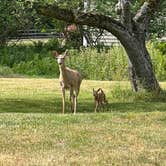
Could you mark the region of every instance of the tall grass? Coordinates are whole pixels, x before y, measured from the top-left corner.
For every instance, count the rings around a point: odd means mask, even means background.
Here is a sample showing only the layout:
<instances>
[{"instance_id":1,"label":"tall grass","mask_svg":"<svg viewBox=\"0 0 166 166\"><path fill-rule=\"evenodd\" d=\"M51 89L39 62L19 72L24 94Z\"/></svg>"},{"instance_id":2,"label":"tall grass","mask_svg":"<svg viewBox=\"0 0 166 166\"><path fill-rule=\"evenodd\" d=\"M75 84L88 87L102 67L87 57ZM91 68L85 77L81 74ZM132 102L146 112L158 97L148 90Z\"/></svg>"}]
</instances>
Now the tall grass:
<instances>
[{"instance_id":1,"label":"tall grass","mask_svg":"<svg viewBox=\"0 0 166 166\"><path fill-rule=\"evenodd\" d=\"M112 47L112 49L106 50L108 51L104 50L101 52L96 52L98 51L94 48L88 49L84 49L79 52L77 52L73 50L71 50L70 54L67 60L67 64L73 68L75 68L79 70L82 74L84 78L94 80L123 80L128 78L127 63L127 59L125 55L125 53L122 47Z\"/></svg>"},{"instance_id":2,"label":"tall grass","mask_svg":"<svg viewBox=\"0 0 166 166\"><path fill-rule=\"evenodd\" d=\"M40 42L29 45L22 45L8 46L0 49L0 76L8 76L12 74L16 74L32 76L39 77L37 76L48 77L52 77L57 78L59 74L59 70L56 61L51 54L51 50L55 49L59 51L63 51L62 50L56 41L44 44ZM99 52L97 48L83 48L80 50L69 49L69 55L66 59L67 66L80 71L85 79L98 80L128 80L128 74L127 57L124 49L120 46L114 46L103 50ZM151 56L154 67L155 73L158 80L162 81L166 80L166 58L165 53L163 47L156 47L156 44L152 43L148 43L147 46Z\"/></svg>"},{"instance_id":3,"label":"tall grass","mask_svg":"<svg viewBox=\"0 0 166 166\"><path fill-rule=\"evenodd\" d=\"M153 43L148 43L148 45L147 46L151 56L154 67L155 73L158 80L162 81L166 80L166 42L165 44L161 43L161 44L155 42ZM164 48L163 46L164 44Z\"/></svg>"}]
</instances>

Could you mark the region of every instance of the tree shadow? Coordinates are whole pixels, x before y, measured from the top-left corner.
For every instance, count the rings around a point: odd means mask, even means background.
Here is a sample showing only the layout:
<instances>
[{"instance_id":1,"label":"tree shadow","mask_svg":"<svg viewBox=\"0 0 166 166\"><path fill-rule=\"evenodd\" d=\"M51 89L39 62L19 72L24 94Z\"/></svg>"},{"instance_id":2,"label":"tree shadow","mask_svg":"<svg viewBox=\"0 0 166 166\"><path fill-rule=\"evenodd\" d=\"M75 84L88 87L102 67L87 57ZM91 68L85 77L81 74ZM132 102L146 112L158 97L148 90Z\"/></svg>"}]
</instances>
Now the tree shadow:
<instances>
[{"instance_id":1,"label":"tree shadow","mask_svg":"<svg viewBox=\"0 0 166 166\"><path fill-rule=\"evenodd\" d=\"M163 112L161 111L166 111L166 103L162 102L148 102L139 101L135 102L121 102L109 103L107 107L109 112L110 110L114 112L148 112L159 111Z\"/></svg>"},{"instance_id":2,"label":"tree shadow","mask_svg":"<svg viewBox=\"0 0 166 166\"><path fill-rule=\"evenodd\" d=\"M0 112L3 113L7 112L26 113L59 113L57 112L61 110L61 104L59 99L49 99L44 100L36 99L26 99L28 98L22 99L17 99L9 98L11 99L0 100Z\"/></svg>"},{"instance_id":3,"label":"tree shadow","mask_svg":"<svg viewBox=\"0 0 166 166\"><path fill-rule=\"evenodd\" d=\"M61 113L62 107L62 103L61 98L57 98L37 99L26 99L28 98L22 99L15 99L11 98L9 99L1 99L0 102L0 113L9 113L13 112L18 113ZM105 108L100 108L99 107L98 112L146 112L159 111L166 111L166 103L164 102L146 102L140 101L142 102L136 101L138 102L113 102L108 104L103 107ZM93 101L89 100L79 100L77 106L77 112L82 113L93 113L94 111L94 105ZM65 112L67 113L71 113L70 108L70 104L68 100L66 100L66 108Z\"/></svg>"},{"instance_id":4,"label":"tree shadow","mask_svg":"<svg viewBox=\"0 0 166 166\"><path fill-rule=\"evenodd\" d=\"M102 106L98 108L98 112L119 112L123 113L128 112L148 112L159 111L161 112L166 111L166 103L164 102L158 102L160 101L152 102L137 101L135 102L115 102L109 103L102 107ZM82 102L79 107L82 109L79 109L83 112L94 112L94 110L95 106L94 106L93 102Z\"/></svg>"}]
</instances>

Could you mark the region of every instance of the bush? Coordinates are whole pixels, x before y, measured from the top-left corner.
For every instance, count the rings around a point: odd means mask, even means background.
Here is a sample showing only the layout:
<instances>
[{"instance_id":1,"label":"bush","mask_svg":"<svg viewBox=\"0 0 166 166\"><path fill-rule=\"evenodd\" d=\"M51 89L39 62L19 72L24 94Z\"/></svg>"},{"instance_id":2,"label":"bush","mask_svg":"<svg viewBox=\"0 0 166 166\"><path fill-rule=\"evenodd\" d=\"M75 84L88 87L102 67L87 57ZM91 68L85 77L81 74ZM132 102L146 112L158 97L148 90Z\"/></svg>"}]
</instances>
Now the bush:
<instances>
[{"instance_id":1,"label":"bush","mask_svg":"<svg viewBox=\"0 0 166 166\"><path fill-rule=\"evenodd\" d=\"M162 53L164 53L164 49L160 49L163 47L161 46L162 47L158 46L161 44L156 45L158 44L155 44L159 42L154 42L156 43L149 43L148 45L148 49L150 53L152 60L152 61L154 68L155 73L158 80L162 81L166 80L166 55L164 54Z\"/></svg>"},{"instance_id":2,"label":"bush","mask_svg":"<svg viewBox=\"0 0 166 166\"><path fill-rule=\"evenodd\" d=\"M72 49L69 50L69 55L66 59L66 65L74 69L77 69L82 75L84 79L103 80L128 80L128 71L127 58L126 54L124 50L121 46L114 46L110 48L102 47L102 51L97 48L81 48L80 50ZM38 42L32 44L26 45L22 45L8 46L0 49L0 66L6 66L15 74L28 75L32 76L53 77L58 77L59 73L58 64L54 61L56 61L51 54L51 50L56 50L60 52L64 52L65 48L61 48L58 41L55 39L50 41L46 43ZM151 56L154 67L155 72L158 80L162 81L166 80L166 57L164 53L163 55L163 50L156 48L157 46L152 43L148 43L147 45ZM4 70L4 75L7 74Z\"/></svg>"},{"instance_id":3,"label":"bush","mask_svg":"<svg viewBox=\"0 0 166 166\"><path fill-rule=\"evenodd\" d=\"M160 42L158 41L154 41L156 42L152 43L154 47L154 48L158 49L161 53L161 54L166 56L166 42L162 41Z\"/></svg>"},{"instance_id":4,"label":"bush","mask_svg":"<svg viewBox=\"0 0 166 166\"><path fill-rule=\"evenodd\" d=\"M0 66L0 77L5 77L14 75L13 74L13 73L12 69L7 66Z\"/></svg>"},{"instance_id":5,"label":"bush","mask_svg":"<svg viewBox=\"0 0 166 166\"><path fill-rule=\"evenodd\" d=\"M108 93L110 93L111 98L116 99L123 102L130 102L128 101L133 102L141 101L152 102L157 102L159 101L166 102L166 91L164 90L159 93L152 92L148 92L142 91L136 93L134 92L126 86L127 87L123 87L119 85L118 85L111 89L112 90Z\"/></svg>"},{"instance_id":6,"label":"bush","mask_svg":"<svg viewBox=\"0 0 166 166\"><path fill-rule=\"evenodd\" d=\"M87 79L100 80L123 80L128 78L127 63L127 62L124 50L123 51L122 47L115 47L105 52L104 50L98 54L97 49L93 48L84 49L79 52L71 49L70 54L67 60L67 64L73 68L77 69L78 70L82 73L83 77Z\"/></svg>"},{"instance_id":7,"label":"bush","mask_svg":"<svg viewBox=\"0 0 166 166\"><path fill-rule=\"evenodd\" d=\"M55 63L53 58L47 57L40 59L37 55L33 60L26 62L22 62L18 64L15 64L13 67L13 71L16 73L28 75L33 76L39 76L54 77L58 77L59 73L59 71L57 63Z\"/></svg>"}]
</instances>

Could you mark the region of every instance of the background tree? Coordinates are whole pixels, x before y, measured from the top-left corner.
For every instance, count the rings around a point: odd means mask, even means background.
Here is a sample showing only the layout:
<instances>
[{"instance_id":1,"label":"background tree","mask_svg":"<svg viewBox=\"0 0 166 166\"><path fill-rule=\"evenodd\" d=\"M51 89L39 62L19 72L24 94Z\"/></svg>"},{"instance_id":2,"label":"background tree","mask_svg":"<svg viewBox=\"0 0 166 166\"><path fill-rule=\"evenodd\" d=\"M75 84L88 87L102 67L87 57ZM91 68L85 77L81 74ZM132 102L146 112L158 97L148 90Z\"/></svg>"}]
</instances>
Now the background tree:
<instances>
[{"instance_id":1,"label":"background tree","mask_svg":"<svg viewBox=\"0 0 166 166\"><path fill-rule=\"evenodd\" d=\"M34 7L36 8L37 12L48 17L54 18L65 21L71 23L75 23L81 25L86 25L99 28L104 29L110 32L119 39L121 43L124 47L126 51L134 71L135 75L135 80L139 88L148 90L149 91L160 91L160 87L153 71L151 59L146 47L145 40L147 30L149 25L150 19L153 15L159 5L165 1L159 0L154 0L142 1L142 3L138 10L134 13L132 10L132 3L128 0L119 0L116 6L116 11L120 16L120 22L112 17L105 14L90 12L85 12L78 10L67 9L63 7L60 7L56 4L58 3L50 4L35 3ZM138 1L134 1L135 3Z\"/></svg>"},{"instance_id":2,"label":"background tree","mask_svg":"<svg viewBox=\"0 0 166 166\"><path fill-rule=\"evenodd\" d=\"M7 0L0 0L0 26L0 45L4 45L9 39L9 37L11 37L17 35L17 30L23 29L28 27L31 26L31 22L29 21L31 17L30 12L32 11L32 7L31 3L28 2L23 0L11 0L13 1Z\"/></svg>"},{"instance_id":3,"label":"background tree","mask_svg":"<svg viewBox=\"0 0 166 166\"><path fill-rule=\"evenodd\" d=\"M57 32L60 32L65 26L67 24L61 21L45 17L41 15L38 15L32 6L32 1L24 0L11 0L13 1L7 0L0 0L0 46L4 46L5 45L10 41L12 37L17 37L19 40L19 34L20 36L19 30L23 31L24 30L37 29L43 31L43 32L47 30L48 29L54 29L56 24L56 28Z\"/></svg>"}]
</instances>

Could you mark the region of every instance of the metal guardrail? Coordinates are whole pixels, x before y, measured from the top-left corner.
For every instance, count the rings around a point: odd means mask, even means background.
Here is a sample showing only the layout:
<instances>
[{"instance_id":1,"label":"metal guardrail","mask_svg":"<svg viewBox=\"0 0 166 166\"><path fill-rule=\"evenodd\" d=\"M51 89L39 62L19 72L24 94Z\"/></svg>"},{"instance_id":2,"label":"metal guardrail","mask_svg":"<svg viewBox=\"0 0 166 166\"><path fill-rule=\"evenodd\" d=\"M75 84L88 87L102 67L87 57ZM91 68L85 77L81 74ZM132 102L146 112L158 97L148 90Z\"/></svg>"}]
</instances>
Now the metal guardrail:
<instances>
[{"instance_id":1,"label":"metal guardrail","mask_svg":"<svg viewBox=\"0 0 166 166\"><path fill-rule=\"evenodd\" d=\"M32 29L30 30L21 30L17 31L17 35L15 36L9 37L9 39L38 39L53 38L61 38L64 36L60 33L55 31L55 29L51 29L46 32L42 32L39 30Z\"/></svg>"}]
</instances>

